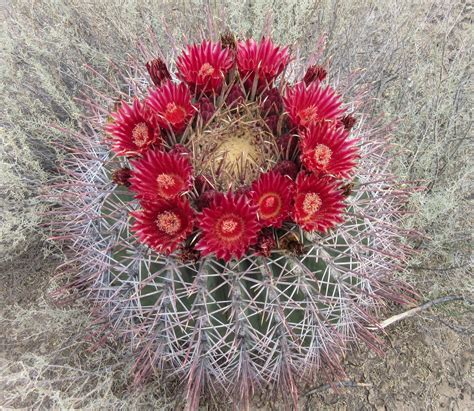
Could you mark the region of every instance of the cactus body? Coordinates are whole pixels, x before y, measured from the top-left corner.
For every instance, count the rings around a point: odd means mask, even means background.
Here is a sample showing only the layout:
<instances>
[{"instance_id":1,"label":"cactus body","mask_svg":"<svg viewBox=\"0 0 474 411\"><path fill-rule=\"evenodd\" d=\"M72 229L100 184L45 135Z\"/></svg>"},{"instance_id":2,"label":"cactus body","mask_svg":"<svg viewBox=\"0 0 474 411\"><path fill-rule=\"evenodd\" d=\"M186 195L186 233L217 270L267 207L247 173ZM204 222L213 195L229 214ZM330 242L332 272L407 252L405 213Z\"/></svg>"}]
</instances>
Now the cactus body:
<instances>
[{"instance_id":1,"label":"cactus body","mask_svg":"<svg viewBox=\"0 0 474 411\"><path fill-rule=\"evenodd\" d=\"M326 232L307 231L289 217L280 227L263 230L259 243L239 258L220 259L211 254L203 256L193 246L195 238L189 239L177 250L169 254L157 252L138 240L131 230L131 215L140 208L140 202L130 190L128 181L119 185L114 182L114 171L124 166L133 168L127 158L112 155L99 127L95 125L95 131L78 136L65 165L65 181L56 187L55 195L61 196L61 209L55 212L59 229L71 249L68 268L76 266L76 274L70 285L86 294L104 324L104 334L109 331L129 341L136 357L133 373L136 384L155 376L165 382L180 381L185 390L188 408L196 408L202 396L212 400L232 398L237 407L246 407L255 393L268 391L296 402L300 389L322 375L329 379L343 375L340 360L348 343L363 341L376 348L378 340L366 327L376 324L377 311L389 301L402 302L406 300L404 286L394 279L393 273L402 269L411 251L402 239L407 234L399 227L410 190L400 187L390 172L389 143L382 137L384 129L376 125L360 125L353 134L358 143L359 157L355 179L346 181L341 189L346 197L342 223L335 225ZM256 120L261 131L260 139L279 138L290 130L284 130L285 115L280 99L271 94L277 105L259 101L271 76L270 72L261 77L248 76L241 84L250 102L239 118L245 120L244 133L255 135ZM213 82L216 94L213 103L206 96L206 117L195 117L191 132L162 121L160 136L171 148L181 141L180 155L191 155L198 162L214 154L199 142L224 123L213 111L226 101L221 80ZM246 188L262 168L248 166L242 179L227 158L223 163L228 172L226 178L210 178L213 187L221 192L235 180L234 189ZM269 170L282 160L303 167L294 152L277 151L277 145L248 154L261 159ZM277 125L272 129L265 128L258 104L267 108L277 106ZM212 176L218 175L215 163L201 170ZM230 118L238 107L228 106L224 118ZM209 84L200 82L199 89L207 91ZM164 129L169 125L170 140L166 140ZM229 127L218 133L226 139ZM254 109L260 113L248 120ZM280 73L280 68L271 66L273 71ZM235 93L235 83L228 88ZM198 199L193 197L193 204L199 204Z\"/></svg>"}]
</instances>

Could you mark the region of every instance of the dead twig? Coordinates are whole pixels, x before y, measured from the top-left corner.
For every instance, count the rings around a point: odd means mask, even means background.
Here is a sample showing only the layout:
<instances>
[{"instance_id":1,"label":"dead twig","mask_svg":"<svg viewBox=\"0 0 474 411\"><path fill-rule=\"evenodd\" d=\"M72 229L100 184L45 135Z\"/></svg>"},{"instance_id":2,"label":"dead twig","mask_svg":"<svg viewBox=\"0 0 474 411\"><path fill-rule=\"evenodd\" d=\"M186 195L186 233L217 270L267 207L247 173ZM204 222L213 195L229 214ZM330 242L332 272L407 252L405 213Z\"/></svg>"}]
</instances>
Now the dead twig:
<instances>
[{"instance_id":1,"label":"dead twig","mask_svg":"<svg viewBox=\"0 0 474 411\"><path fill-rule=\"evenodd\" d=\"M373 330L385 328L392 324L407 318L412 317L418 313L431 307L438 304L456 301L465 301L471 304L473 303L463 296L459 295L452 295L438 298L427 302L421 305L399 314L393 316L383 321L376 326L370 327L368 328Z\"/></svg>"},{"instance_id":2,"label":"dead twig","mask_svg":"<svg viewBox=\"0 0 474 411\"><path fill-rule=\"evenodd\" d=\"M331 384L325 384L311 390L304 394L304 396L309 396L309 395L324 391L331 388L335 389L342 388L356 388L363 387L365 388L372 387L372 383L361 383L353 381L342 381L337 383Z\"/></svg>"},{"instance_id":3,"label":"dead twig","mask_svg":"<svg viewBox=\"0 0 474 411\"><path fill-rule=\"evenodd\" d=\"M463 336L470 336L474 335L473 331L471 331L471 329L453 324L449 323L449 322L442 319L443 318L436 317L431 321L438 321L456 333Z\"/></svg>"},{"instance_id":4,"label":"dead twig","mask_svg":"<svg viewBox=\"0 0 474 411\"><path fill-rule=\"evenodd\" d=\"M447 271L459 269L464 268L470 266L470 262L465 264L452 266L444 267L435 267L415 266L409 266L406 268L416 270L435 271Z\"/></svg>"}]
</instances>

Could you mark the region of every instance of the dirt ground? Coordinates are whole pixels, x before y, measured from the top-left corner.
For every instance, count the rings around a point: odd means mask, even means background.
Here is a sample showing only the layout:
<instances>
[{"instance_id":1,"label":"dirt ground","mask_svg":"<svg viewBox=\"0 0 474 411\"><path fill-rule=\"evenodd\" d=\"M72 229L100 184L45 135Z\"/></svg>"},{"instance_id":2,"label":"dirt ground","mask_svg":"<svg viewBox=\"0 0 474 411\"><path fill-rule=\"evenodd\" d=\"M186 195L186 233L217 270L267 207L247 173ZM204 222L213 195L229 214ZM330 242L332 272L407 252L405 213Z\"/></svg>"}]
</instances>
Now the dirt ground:
<instances>
[{"instance_id":1,"label":"dirt ground","mask_svg":"<svg viewBox=\"0 0 474 411\"><path fill-rule=\"evenodd\" d=\"M52 272L57 264L57 260L53 258L45 259L42 250L42 244L34 244L24 253L13 260L0 264L0 272L3 280L0 286L0 293L2 305L9 306L16 304L26 306L30 304L34 304L36 300L45 294Z\"/></svg>"},{"instance_id":2,"label":"dirt ground","mask_svg":"<svg viewBox=\"0 0 474 411\"><path fill-rule=\"evenodd\" d=\"M363 348L353 350L346 358L347 382L336 391L323 386L318 387L302 399L301 409L352 410L470 410L473 406L472 362L473 358L472 306L464 302L452 302L422 312L419 316L404 320L387 328L385 337L385 357L380 357ZM55 390L51 391L50 382L42 375L31 375L36 368L32 359L44 358L48 363L45 369L50 372L58 366L62 371L61 378L76 378L74 371L79 369L86 374L92 372L87 358L91 355L85 343L71 343L77 333L51 324L52 317L47 310L51 305L47 296L50 279L57 261L51 258L45 260L36 245L12 263L3 264L0 268L3 279L0 292L3 307L1 337L2 342L1 365L2 372L0 402L12 408L47 408L61 404L53 395L72 397L69 386L53 382ZM32 333L17 326L13 333L8 324L19 324L14 316L26 308L30 309L38 307L32 318L35 322L34 329L40 331ZM110 384L115 397L120 398L128 395L112 372ZM77 320L77 308L64 309L52 307L63 312L66 323ZM91 402L71 403L96 409L97 396L108 394L101 391L92 393ZM24 385L26 380L27 391L18 391L18 384ZM84 384L90 384L94 379L84 378ZM149 408L150 404L143 404L137 408ZM85 326L85 321L80 320L80 325ZM114 348L110 347L105 349L113 352ZM403 310L399 306L394 312Z\"/></svg>"},{"instance_id":3,"label":"dirt ground","mask_svg":"<svg viewBox=\"0 0 474 411\"><path fill-rule=\"evenodd\" d=\"M437 309L426 313L417 318L409 319L387 330L385 353L385 357L381 358L364 350L359 350L350 354L347 359L347 373L350 380L358 383L369 384L365 387L345 388L339 393L326 392L315 395L307 409L321 408L335 410L347 409L352 410L370 409L385 410L468 410L473 408L472 387L472 361L473 357L472 332L468 330L473 318L467 314L453 323L451 318L448 323L446 314Z\"/></svg>"}]
</instances>

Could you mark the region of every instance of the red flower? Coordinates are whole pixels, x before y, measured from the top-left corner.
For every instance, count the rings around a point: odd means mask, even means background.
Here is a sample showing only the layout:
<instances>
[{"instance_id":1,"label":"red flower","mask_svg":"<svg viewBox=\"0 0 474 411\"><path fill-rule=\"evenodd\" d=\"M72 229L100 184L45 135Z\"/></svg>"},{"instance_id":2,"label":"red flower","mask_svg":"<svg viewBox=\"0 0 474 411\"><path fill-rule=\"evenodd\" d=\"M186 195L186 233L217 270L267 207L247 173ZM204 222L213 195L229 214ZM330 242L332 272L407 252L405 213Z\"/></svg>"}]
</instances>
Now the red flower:
<instances>
[{"instance_id":1,"label":"red flower","mask_svg":"<svg viewBox=\"0 0 474 411\"><path fill-rule=\"evenodd\" d=\"M204 209L200 218L199 226L202 231L201 239L195 247L204 255L215 254L216 257L228 261L233 257L240 258L244 255L249 246L255 243L260 229L260 225L257 220L257 206L250 204L244 196L237 197L230 192L212 203L210 207Z\"/></svg>"},{"instance_id":2,"label":"red flower","mask_svg":"<svg viewBox=\"0 0 474 411\"><path fill-rule=\"evenodd\" d=\"M159 122L161 126L179 133L183 131L195 113L195 108L191 103L191 95L189 90L185 84L176 84L169 81L162 86L158 88L149 95L147 103L157 116Z\"/></svg>"},{"instance_id":3,"label":"red flower","mask_svg":"<svg viewBox=\"0 0 474 411\"><path fill-rule=\"evenodd\" d=\"M214 114L216 110L214 103L208 98L204 97L199 100L198 105L198 110L200 115L202 119L203 124L206 124L211 119Z\"/></svg>"},{"instance_id":4,"label":"red flower","mask_svg":"<svg viewBox=\"0 0 474 411\"><path fill-rule=\"evenodd\" d=\"M131 185L130 189L137 193L137 198L149 201L154 201L161 198L168 199L173 199L189 189L191 185L191 178L192 168L188 157L177 153L169 153L158 151L149 151L143 158L137 161L133 162L134 169L132 178L130 180Z\"/></svg>"},{"instance_id":5,"label":"red flower","mask_svg":"<svg viewBox=\"0 0 474 411\"><path fill-rule=\"evenodd\" d=\"M131 186L130 185L129 179L131 178L131 171L132 170L127 167L122 167L124 168L116 169L112 174L112 180L115 184L120 185L127 187Z\"/></svg>"},{"instance_id":6,"label":"red flower","mask_svg":"<svg viewBox=\"0 0 474 411\"><path fill-rule=\"evenodd\" d=\"M295 162L294 162L290 160L282 160L274 166L272 170L282 175L290 177L293 181L295 179L298 173L299 169Z\"/></svg>"},{"instance_id":7,"label":"red flower","mask_svg":"<svg viewBox=\"0 0 474 411\"><path fill-rule=\"evenodd\" d=\"M114 121L105 127L105 131L112 136L112 150L120 156L135 156L143 153L149 149L151 145L160 145L161 142L160 129L154 118L150 112L138 99L134 99L133 104L129 105L123 102L117 112L110 114Z\"/></svg>"},{"instance_id":8,"label":"red flower","mask_svg":"<svg viewBox=\"0 0 474 411\"><path fill-rule=\"evenodd\" d=\"M227 96L225 100L227 106L232 107L233 107L244 102L245 98L245 96L240 86L236 84L232 86L228 92Z\"/></svg>"},{"instance_id":9,"label":"red flower","mask_svg":"<svg viewBox=\"0 0 474 411\"><path fill-rule=\"evenodd\" d=\"M258 44L254 39L249 39L244 42L239 40L237 47L237 64L240 75L247 87L251 88L253 84L255 76L258 75L258 81L259 89L271 85L276 77L278 77L287 65L290 59L287 47L283 48L274 44L271 39L263 38Z\"/></svg>"},{"instance_id":10,"label":"red flower","mask_svg":"<svg viewBox=\"0 0 474 411\"><path fill-rule=\"evenodd\" d=\"M345 130L349 131L353 128L357 121L356 118L350 115L346 115L340 119L340 122L345 129Z\"/></svg>"},{"instance_id":11,"label":"red flower","mask_svg":"<svg viewBox=\"0 0 474 411\"><path fill-rule=\"evenodd\" d=\"M322 81L326 78L327 74L327 70L323 67L319 65L313 65L308 68L306 72L303 80L306 85L308 85L313 82L316 81Z\"/></svg>"},{"instance_id":12,"label":"red flower","mask_svg":"<svg viewBox=\"0 0 474 411\"><path fill-rule=\"evenodd\" d=\"M263 230L260 234L254 247L256 254L261 256L268 257L271 255L272 250L276 248L276 242L273 233L269 230L267 231Z\"/></svg>"},{"instance_id":13,"label":"red flower","mask_svg":"<svg viewBox=\"0 0 474 411\"><path fill-rule=\"evenodd\" d=\"M328 123L323 123L311 127L303 132L300 141L301 160L308 170L332 175L337 178L348 178L356 163L357 153L356 140L348 140L349 133L341 127L337 127Z\"/></svg>"},{"instance_id":14,"label":"red flower","mask_svg":"<svg viewBox=\"0 0 474 411\"><path fill-rule=\"evenodd\" d=\"M146 67L151 79L156 86L160 86L166 81L171 79L171 76L169 72L165 63L161 59L157 58L146 63Z\"/></svg>"},{"instance_id":15,"label":"red flower","mask_svg":"<svg viewBox=\"0 0 474 411\"><path fill-rule=\"evenodd\" d=\"M270 132L274 135L277 135L278 133L278 127L280 116L278 115L271 115L269 116L268 116L264 119L266 126Z\"/></svg>"},{"instance_id":16,"label":"red flower","mask_svg":"<svg viewBox=\"0 0 474 411\"><path fill-rule=\"evenodd\" d=\"M281 113L283 106L283 102L282 98L278 89L274 88L267 90L262 94L260 104L260 109L263 116L278 115Z\"/></svg>"},{"instance_id":17,"label":"red flower","mask_svg":"<svg viewBox=\"0 0 474 411\"><path fill-rule=\"evenodd\" d=\"M276 142L284 159L296 160L297 155L299 151L299 137L294 134L285 134L278 138Z\"/></svg>"},{"instance_id":18,"label":"red flower","mask_svg":"<svg viewBox=\"0 0 474 411\"><path fill-rule=\"evenodd\" d=\"M223 48L220 43L213 43L208 41L204 41L200 44L188 46L186 51L178 57L176 63L178 70L178 77L187 83L193 92L215 92L219 93L226 74L233 65L233 60L231 52L227 49Z\"/></svg>"},{"instance_id":19,"label":"red flower","mask_svg":"<svg viewBox=\"0 0 474 411\"><path fill-rule=\"evenodd\" d=\"M226 48L231 50L231 52L235 50L237 46L237 42L236 37L232 32L228 31L227 31L222 34L221 33L220 40L223 48Z\"/></svg>"},{"instance_id":20,"label":"red flower","mask_svg":"<svg viewBox=\"0 0 474 411\"><path fill-rule=\"evenodd\" d=\"M328 120L335 121L343 112L341 106L342 102L340 98L330 86L324 88L318 83L313 82L308 87L303 83L299 83L288 89L284 101L285 107L293 123L297 126L304 127L308 127L319 122Z\"/></svg>"},{"instance_id":21,"label":"red flower","mask_svg":"<svg viewBox=\"0 0 474 411\"><path fill-rule=\"evenodd\" d=\"M324 178L318 178L315 174L307 175L300 173L297 178L296 183L296 187L295 204L293 214L294 221L307 231L316 231L325 232L336 224L342 222L342 213L344 208L342 191L338 189L337 182L328 177Z\"/></svg>"},{"instance_id":22,"label":"red flower","mask_svg":"<svg viewBox=\"0 0 474 411\"><path fill-rule=\"evenodd\" d=\"M288 178L276 172L271 171L260 175L259 179L252 184L252 198L254 202L258 207L257 213L263 226L268 226L281 227L282 223L289 215L293 197L293 182Z\"/></svg>"},{"instance_id":23,"label":"red flower","mask_svg":"<svg viewBox=\"0 0 474 411\"><path fill-rule=\"evenodd\" d=\"M172 201L162 199L155 202L147 203L142 203L143 209L131 214L137 219L132 226L132 230L141 242L146 244L158 252L164 254L168 254L176 250L191 232L193 227L193 211L190 206L188 200L180 198Z\"/></svg>"}]
</instances>

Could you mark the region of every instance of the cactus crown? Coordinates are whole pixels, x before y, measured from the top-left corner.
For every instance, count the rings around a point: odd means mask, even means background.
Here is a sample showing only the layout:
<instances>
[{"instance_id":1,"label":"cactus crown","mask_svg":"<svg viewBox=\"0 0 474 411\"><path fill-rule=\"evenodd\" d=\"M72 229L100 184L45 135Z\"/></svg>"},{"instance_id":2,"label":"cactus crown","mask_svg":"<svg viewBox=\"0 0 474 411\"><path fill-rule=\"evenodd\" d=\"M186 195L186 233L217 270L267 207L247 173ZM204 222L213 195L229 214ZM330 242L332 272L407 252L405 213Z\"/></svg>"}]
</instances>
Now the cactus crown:
<instances>
[{"instance_id":1,"label":"cactus crown","mask_svg":"<svg viewBox=\"0 0 474 411\"><path fill-rule=\"evenodd\" d=\"M241 407L247 406L255 393L266 391L297 401L299 389L322 373L329 379L343 374L339 361L348 342L363 340L373 346L376 339L367 329L378 309L388 301L404 302L400 283L393 279L393 272L401 267L410 250L401 240L405 234L399 226L408 192L398 185L389 171L388 142L378 137L383 130L377 126L353 128L340 96L329 86L322 85L325 75L306 74L305 81L289 85L281 75L291 60L287 49L267 39L240 41L228 48L208 41L188 47L177 59L179 84L170 81L171 75L164 61L151 61L147 65L154 87L142 101L123 102L108 119L106 144L100 131L78 138L68 163L66 181L57 187L56 194L69 193L61 208L63 238L71 238L71 262L81 267L71 286L86 290L99 314L117 334L131 340L136 353L134 380L138 384L153 376L164 381L183 380L189 409L198 407L201 396L216 400L222 394Z\"/></svg>"}]
</instances>

